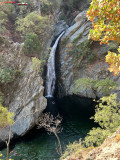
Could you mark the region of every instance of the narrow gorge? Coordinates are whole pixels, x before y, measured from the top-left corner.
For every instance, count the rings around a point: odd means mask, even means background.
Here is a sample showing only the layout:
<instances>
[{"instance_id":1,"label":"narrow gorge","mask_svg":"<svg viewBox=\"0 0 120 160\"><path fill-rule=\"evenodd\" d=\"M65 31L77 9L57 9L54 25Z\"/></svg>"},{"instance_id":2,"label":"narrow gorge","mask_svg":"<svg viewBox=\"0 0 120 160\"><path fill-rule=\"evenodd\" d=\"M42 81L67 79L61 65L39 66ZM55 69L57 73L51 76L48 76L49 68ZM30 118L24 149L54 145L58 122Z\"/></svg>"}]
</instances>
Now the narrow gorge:
<instances>
[{"instance_id":1,"label":"narrow gorge","mask_svg":"<svg viewBox=\"0 0 120 160\"><path fill-rule=\"evenodd\" d=\"M0 158L9 160L5 152L9 152L9 158L16 160L88 160L120 160L120 130L118 126L120 126L120 114L119 110L120 92L120 75L114 75L108 70L109 66L105 59L108 51L118 53L119 44L114 41L110 41L109 45L105 44L100 45L99 41L94 41L90 38L90 30L93 28L92 23L86 16L90 6L90 0L49 0L26 0L27 5L23 5L22 2L15 0L13 4L4 4L0 1L3 8L0 6L0 77L0 107L6 107L5 120L2 116L3 109L0 110L0 139ZM58 142L53 133L48 134L45 128L38 129L38 121L43 113L49 113L55 117L59 114L62 118L61 127L64 129L58 135L60 139L63 151L62 156L59 152L59 147ZM13 122L8 123L11 113L14 113ZM6 147L5 141L9 141L11 138L9 151ZM103 107L103 103L106 108L105 112L97 108L99 105ZM109 133L106 122L111 121L110 128L111 132ZM92 130L98 128L93 135L89 138L88 136ZM117 96L108 98L112 94ZM108 108L108 106L114 108L113 110ZM87 145L87 139L91 145ZM106 120L99 120L104 117ZM95 145L92 143L95 139ZM100 142L98 146L96 141ZM116 108L112 106L115 104ZM99 117L97 120L94 118Z\"/></svg>"}]
</instances>

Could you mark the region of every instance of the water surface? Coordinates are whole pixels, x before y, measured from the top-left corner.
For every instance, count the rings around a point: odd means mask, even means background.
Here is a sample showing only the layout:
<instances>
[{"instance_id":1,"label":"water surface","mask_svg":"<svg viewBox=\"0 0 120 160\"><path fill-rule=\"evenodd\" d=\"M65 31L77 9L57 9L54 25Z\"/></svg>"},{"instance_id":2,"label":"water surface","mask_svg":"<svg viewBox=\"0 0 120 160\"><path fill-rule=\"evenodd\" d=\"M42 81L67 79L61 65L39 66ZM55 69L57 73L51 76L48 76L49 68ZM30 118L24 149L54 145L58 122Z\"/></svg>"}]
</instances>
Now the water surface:
<instances>
[{"instance_id":1,"label":"water surface","mask_svg":"<svg viewBox=\"0 0 120 160\"><path fill-rule=\"evenodd\" d=\"M88 99L84 99L73 96L71 97L65 97L62 99L57 99L49 98L48 101L48 106L46 111L50 111L51 113L55 115L59 112L63 117L62 125L63 129L62 133L58 134L61 141L63 149L64 150L67 144L74 142L72 141L77 141L81 138L83 139L91 128L95 126L95 125L92 120L88 120L93 114L94 116L94 107L92 101ZM16 144L12 145L10 149L14 151L14 154L10 156L15 160L58 160L60 156L57 152L58 143L56 138L54 134L48 135L46 131L43 129L39 130L35 128L25 136L19 140ZM4 155L6 151L7 150L3 150ZM54 100L55 104L51 104Z\"/></svg>"}]
</instances>

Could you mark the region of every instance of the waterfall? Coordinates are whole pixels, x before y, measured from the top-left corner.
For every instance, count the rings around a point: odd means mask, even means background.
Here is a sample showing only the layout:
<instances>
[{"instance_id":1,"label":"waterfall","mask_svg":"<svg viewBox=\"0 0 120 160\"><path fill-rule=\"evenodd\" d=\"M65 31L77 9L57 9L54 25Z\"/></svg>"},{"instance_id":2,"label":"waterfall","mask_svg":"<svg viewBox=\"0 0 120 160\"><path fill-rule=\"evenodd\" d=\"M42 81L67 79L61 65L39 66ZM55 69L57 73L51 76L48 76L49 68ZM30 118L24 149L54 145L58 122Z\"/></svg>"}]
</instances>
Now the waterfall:
<instances>
[{"instance_id":1,"label":"waterfall","mask_svg":"<svg viewBox=\"0 0 120 160\"><path fill-rule=\"evenodd\" d=\"M55 89L56 74L55 71L55 54L58 44L58 43L60 39L64 33L64 30L59 36L55 42L51 50L47 65L47 70L46 85L46 97L53 97L53 96Z\"/></svg>"}]
</instances>

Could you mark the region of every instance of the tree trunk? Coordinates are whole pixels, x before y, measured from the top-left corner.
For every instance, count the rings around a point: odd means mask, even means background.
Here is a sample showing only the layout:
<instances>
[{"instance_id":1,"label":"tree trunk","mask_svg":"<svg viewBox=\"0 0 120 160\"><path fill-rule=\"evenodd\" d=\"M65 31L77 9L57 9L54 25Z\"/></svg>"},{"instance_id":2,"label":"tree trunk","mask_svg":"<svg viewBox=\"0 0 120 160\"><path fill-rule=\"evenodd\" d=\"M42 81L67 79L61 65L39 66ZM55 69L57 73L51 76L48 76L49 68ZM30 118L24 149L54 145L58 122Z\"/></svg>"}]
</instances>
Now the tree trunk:
<instances>
[{"instance_id":1,"label":"tree trunk","mask_svg":"<svg viewBox=\"0 0 120 160\"><path fill-rule=\"evenodd\" d=\"M61 156L62 154L62 148L60 140L56 132L54 133L58 141L60 148Z\"/></svg>"},{"instance_id":2,"label":"tree trunk","mask_svg":"<svg viewBox=\"0 0 120 160\"><path fill-rule=\"evenodd\" d=\"M8 142L6 142L7 146L7 155L6 160L9 160L9 146L11 138L11 126L10 124L9 137Z\"/></svg>"}]
</instances>

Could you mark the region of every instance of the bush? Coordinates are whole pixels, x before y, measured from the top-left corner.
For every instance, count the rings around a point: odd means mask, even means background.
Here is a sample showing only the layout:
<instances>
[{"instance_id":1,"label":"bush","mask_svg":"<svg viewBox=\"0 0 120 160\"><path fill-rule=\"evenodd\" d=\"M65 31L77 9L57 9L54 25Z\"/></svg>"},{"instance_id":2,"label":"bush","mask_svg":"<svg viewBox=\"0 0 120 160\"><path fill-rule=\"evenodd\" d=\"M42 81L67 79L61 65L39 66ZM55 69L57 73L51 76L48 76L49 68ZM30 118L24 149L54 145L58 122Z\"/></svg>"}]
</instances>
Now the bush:
<instances>
[{"instance_id":1,"label":"bush","mask_svg":"<svg viewBox=\"0 0 120 160\"><path fill-rule=\"evenodd\" d=\"M79 39L80 41L80 37L81 38L83 33L81 33L77 36L79 37L77 37L71 42L73 43L77 43L78 41Z\"/></svg>"},{"instance_id":2,"label":"bush","mask_svg":"<svg viewBox=\"0 0 120 160\"><path fill-rule=\"evenodd\" d=\"M42 49L42 47L38 37L35 33L30 33L26 35L23 48L23 52L27 55L40 54L40 52Z\"/></svg>"},{"instance_id":3,"label":"bush","mask_svg":"<svg viewBox=\"0 0 120 160\"><path fill-rule=\"evenodd\" d=\"M13 118L14 114L13 112L9 112L7 108L4 108L0 103L0 128L2 128L9 125L12 125L14 122Z\"/></svg>"},{"instance_id":4,"label":"bush","mask_svg":"<svg viewBox=\"0 0 120 160\"><path fill-rule=\"evenodd\" d=\"M9 68L5 67L7 68L1 68L0 71L0 82L6 84L14 81L16 72L12 69L10 68Z\"/></svg>"},{"instance_id":5,"label":"bush","mask_svg":"<svg viewBox=\"0 0 120 160\"><path fill-rule=\"evenodd\" d=\"M93 80L89 78L80 78L82 79L78 79L75 83L75 87L73 89L73 93L76 94L80 91L79 90L83 91L87 89L89 89L93 87L95 82L97 81L95 80Z\"/></svg>"},{"instance_id":6,"label":"bush","mask_svg":"<svg viewBox=\"0 0 120 160\"><path fill-rule=\"evenodd\" d=\"M85 138L84 141L77 142L73 142L73 144L69 144L66 149L64 153L60 159L62 160L69 156L74 154L79 156L82 150L86 150L89 151L95 147L101 145L106 138L110 135L114 133L120 125L120 100L118 103L117 100L117 95L115 94L110 94L112 95L105 97L101 98L96 102L100 102L98 103L100 104L96 105L95 116L90 118L93 119L94 119L95 122L99 124L99 127L91 129ZM114 139L115 142L119 142L120 140L120 133L119 135L118 133Z\"/></svg>"},{"instance_id":7,"label":"bush","mask_svg":"<svg viewBox=\"0 0 120 160\"><path fill-rule=\"evenodd\" d=\"M38 58L34 57L33 59L32 57L32 67L31 65L32 70L36 72L37 73L41 72L40 71L41 62Z\"/></svg>"},{"instance_id":8,"label":"bush","mask_svg":"<svg viewBox=\"0 0 120 160\"><path fill-rule=\"evenodd\" d=\"M88 56L91 52L91 48L93 40L92 42L91 38L90 40L85 40L87 41L80 43L81 44L77 45L76 41L78 41L82 35L80 34L79 33L78 37L73 40L72 44L73 44L71 49L68 54L70 54L73 58L73 60L76 65L74 66L79 67L80 67L81 63L81 60L84 58L88 57Z\"/></svg>"},{"instance_id":9,"label":"bush","mask_svg":"<svg viewBox=\"0 0 120 160\"><path fill-rule=\"evenodd\" d=\"M99 124L100 127L96 128L93 128L88 134L85 139L85 142L86 146L98 146L103 143L103 142L108 135L110 135L115 132L120 125L120 110L119 105L120 107L120 100L118 103L117 100L117 95L115 94L111 94L110 96L101 98L96 102L99 102L99 105L96 105L95 114L95 116L90 119L94 119L95 122Z\"/></svg>"},{"instance_id":10,"label":"bush","mask_svg":"<svg viewBox=\"0 0 120 160\"><path fill-rule=\"evenodd\" d=\"M1 105L4 101L4 95L0 90L0 103Z\"/></svg>"},{"instance_id":11,"label":"bush","mask_svg":"<svg viewBox=\"0 0 120 160\"><path fill-rule=\"evenodd\" d=\"M100 91L107 96L108 95L110 94L112 90L116 88L118 85L117 83L113 81L108 78L107 78L103 80L95 80L88 78L80 78L82 79L78 79L75 83L75 85L73 89L73 93L76 94L81 90L83 91L89 89L93 89L93 91L95 91L100 92Z\"/></svg>"},{"instance_id":12,"label":"bush","mask_svg":"<svg viewBox=\"0 0 120 160\"><path fill-rule=\"evenodd\" d=\"M91 63L96 59L96 51L95 51L91 52L91 53L88 58L88 62Z\"/></svg>"},{"instance_id":13,"label":"bush","mask_svg":"<svg viewBox=\"0 0 120 160\"><path fill-rule=\"evenodd\" d=\"M49 25L49 22L47 17L44 17L40 16L34 12L29 13L25 18L18 18L18 20L16 22L17 26L17 30L23 34L23 35L27 35L25 34L33 32L36 33L37 35L41 35L44 36L45 32L46 34L46 29Z\"/></svg>"},{"instance_id":14,"label":"bush","mask_svg":"<svg viewBox=\"0 0 120 160\"><path fill-rule=\"evenodd\" d=\"M94 128L91 130L90 131L86 137L85 138L85 143L87 147L93 146L97 146L101 145L103 141L104 141L106 137L108 137L109 134L110 136L110 132L108 130L104 130L99 127L98 128Z\"/></svg>"},{"instance_id":15,"label":"bush","mask_svg":"<svg viewBox=\"0 0 120 160\"><path fill-rule=\"evenodd\" d=\"M74 142L71 144L67 145L67 147L64 153L60 159L61 160L65 159L65 158L73 153L75 153L77 156L80 155L80 150L84 148L84 146L80 138L79 142Z\"/></svg>"},{"instance_id":16,"label":"bush","mask_svg":"<svg viewBox=\"0 0 120 160\"><path fill-rule=\"evenodd\" d=\"M108 78L106 78L106 79L98 81L96 81L96 83L94 87L96 89L99 91L103 91L101 92L105 94L105 95L109 95L113 89L114 89L119 85L117 83L113 81Z\"/></svg>"}]
</instances>

